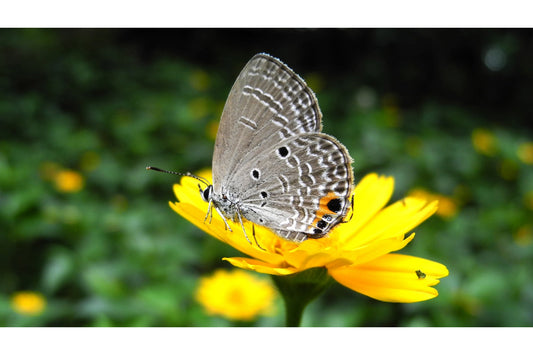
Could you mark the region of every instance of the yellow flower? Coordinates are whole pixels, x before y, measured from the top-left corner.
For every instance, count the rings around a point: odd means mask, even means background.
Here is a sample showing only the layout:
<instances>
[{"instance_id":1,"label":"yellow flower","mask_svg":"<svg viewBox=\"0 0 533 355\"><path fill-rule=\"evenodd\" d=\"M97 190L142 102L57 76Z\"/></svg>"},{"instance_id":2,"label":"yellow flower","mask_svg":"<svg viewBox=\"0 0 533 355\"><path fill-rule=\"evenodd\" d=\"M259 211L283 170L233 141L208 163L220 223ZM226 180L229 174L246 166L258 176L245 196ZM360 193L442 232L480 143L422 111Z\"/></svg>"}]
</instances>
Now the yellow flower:
<instances>
[{"instance_id":1,"label":"yellow flower","mask_svg":"<svg viewBox=\"0 0 533 355\"><path fill-rule=\"evenodd\" d=\"M495 154L496 150L496 139L493 133L488 130L479 128L481 129L475 129L472 134L472 143L476 151L485 155L491 156Z\"/></svg>"},{"instance_id":2,"label":"yellow flower","mask_svg":"<svg viewBox=\"0 0 533 355\"><path fill-rule=\"evenodd\" d=\"M432 193L424 189L420 188L417 188L410 191L409 196L429 201L438 201L438 208L436 214L444 218L449 218L454 217L457 213L457 204L454 199L444 195Z\"/></svg>"},{"instance_id":3,"label":"yellow flower","mask_svg":"<svg viewBox=\"0 0 533 355\"><path fill-rule=\"evenodd\" d=\"M84 180L83 176L79 173L75 171L71 170L62 170L57 173L54 177L55 185L56 185L56 189L62 192L71 193L77 192L82 189L84 184Z\"/></svg>"},{"instance_id":4,"label":"yellow flower","mask_svg":"<svg viewBox=\"0 0 533 355\"><path fill-rule=\"evenodd\" d=\"M273 307L273 302L276 294L275 290L271 284L265 280L256 277L244 271L240 270L227 271L219 268L212 276L202 278L196 293L196 299L206 310L210 315L220 315L232 320L243 321L250 321L261 315L266 315L271 314Z\"/></svg>"},{"instance_id":5,"label":"yellow flower","mask_svg":"<svg viewBox=\"0 0 533 355\"><path fill-rule=\"evenodd\" d=\"M526 164L533 165L533 142L525 142L527 143L522 143L518 148L517 153L519 158L522 162Z\"/></svg>"},{"instance_id":6,"label":"yellow flower","mask_svg":"<svg viewBox=\"0 0 533 355\"><path fill-rule=\"evenodd\" d=\"M21 291L14 294L11 299L11 303L12 307L17 313L31 316L40 314L44 310L46 305L46 301L42 295L38 293L27 291Z\"/></svg>"},{"instance_id":7,"label":"yellow flower","mask_svg":"<svg viewBox=\"0 0 533 355\"><path fill-rule=\"evenodd\" d=\"M174 184L174 190L179 202L169 204L176 212L210 235L230 245L250 257L235 257L223 258L235 266L245 269L273 275L287 275L318 267L327 268L329 275L348 288L376 299L389 302L415 302L434 298L439 294L432 286L437 285L438 279L448 275L448 271L444 265L428 260L416 257L390 253L401 249L414 238L414 233L405 235L434 213L437 209L437 200L429 203L422 199L407 197L385 208L384 207L392 195L394 182L393 178L369 174L363 178L354 191L354 209L353 218L333 229L326 238L308 239L301 243L295 243L281 238L265 227L255 225L255 235L257 243L250 244L243 235L240 224L227 221L234 232L225 229L224 221L214 212L212 221L204 223L208 203L203 201L198 190L198 181L189 177L183 177L180 184ZM253 235L252 224L245 220L244 225L249 236ZM210 181L211 171L203 171L199 174Z\"/></svg>"}]
</instances>

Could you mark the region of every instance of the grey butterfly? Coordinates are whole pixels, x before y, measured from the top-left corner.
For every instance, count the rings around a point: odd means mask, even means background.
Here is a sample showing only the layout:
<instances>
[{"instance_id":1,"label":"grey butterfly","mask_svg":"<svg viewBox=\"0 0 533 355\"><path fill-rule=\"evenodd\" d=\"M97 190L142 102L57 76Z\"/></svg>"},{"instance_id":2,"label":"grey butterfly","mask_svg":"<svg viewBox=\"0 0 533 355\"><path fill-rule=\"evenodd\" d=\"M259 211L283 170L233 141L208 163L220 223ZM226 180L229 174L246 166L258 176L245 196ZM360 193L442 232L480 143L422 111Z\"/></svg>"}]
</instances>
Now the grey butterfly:
<instances>
[{"instance_id":1,"label":"grey butterfly","mask_svg":"<svg viewBox=\"0 0 533 355\"><path fill-rule=\"evenodd\" d=\"M240 223L247 238L243 225L244 219L266 227L282 237L295 242L324 237L334 227L343 221L350 207L353 188L352 160L346 148L333 137L321 132L321 114L316 97L304 80L279 60L269 55L262 53L254 56L246 65L236 80L230 92L222 114L216 138L212 163L213 183L200 191L204 200L209 203L207 215L213 207L223 219L228 229L227 218Z\"/></svg>"}]
</instances>

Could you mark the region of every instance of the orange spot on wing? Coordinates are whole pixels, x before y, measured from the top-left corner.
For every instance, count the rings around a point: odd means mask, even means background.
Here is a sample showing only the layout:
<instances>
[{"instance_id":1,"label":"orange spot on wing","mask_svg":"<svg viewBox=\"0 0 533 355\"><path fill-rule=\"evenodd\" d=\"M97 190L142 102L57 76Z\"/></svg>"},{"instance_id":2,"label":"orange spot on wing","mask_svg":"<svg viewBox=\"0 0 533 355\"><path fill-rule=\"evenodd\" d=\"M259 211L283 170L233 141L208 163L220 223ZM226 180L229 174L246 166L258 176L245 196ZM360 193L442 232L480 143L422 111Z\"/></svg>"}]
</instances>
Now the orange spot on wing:
<instances>
[{"instance_id":1,"label":"orange spot on wing","mask_svg":"<svg viewBox=\"0 0 533 355\"><path fill-rule=\"evenodd\" d=\"M322 197L319 201L319 207L316 213L316 217L312 223L315 227L319 221L325 216L323 215L330 214L336 215L339 213L337 212L331 211L328 207L328 203L331 201L335 199L339 199L340 197L333 192L331 190L326 196Z\"/></svg>"}]
</instances>

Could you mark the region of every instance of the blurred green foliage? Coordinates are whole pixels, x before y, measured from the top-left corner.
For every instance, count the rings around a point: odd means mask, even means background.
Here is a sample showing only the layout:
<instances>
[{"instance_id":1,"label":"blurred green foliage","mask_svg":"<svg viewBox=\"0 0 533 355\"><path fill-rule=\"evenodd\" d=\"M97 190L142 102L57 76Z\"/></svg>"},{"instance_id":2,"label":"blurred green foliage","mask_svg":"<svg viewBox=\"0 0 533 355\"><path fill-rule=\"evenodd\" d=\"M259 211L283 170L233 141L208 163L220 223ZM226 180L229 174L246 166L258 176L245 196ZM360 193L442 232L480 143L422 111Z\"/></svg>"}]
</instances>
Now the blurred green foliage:
<instances>
[{"instance_id":1,"label":"blurred green foliage","mask_svg":"<svg viewBox=\"0 0 533 355\"><path fill-rule=\"evenodd\" d=\"M324 131L342 140L353 156L356 180L371 171L395 176L395 200L418 188L448 198L456 212L434 216L417 228L417 238L401 252L442 262L451 272L437 287L440 294L435 300L412 304L379 303L336 284L307 309L302 325L312 326L533 326L533 137L530 122L532 32L521 30L155 30L78 30L0 29L0 281L0 326L222 326L234 324L220 317L208 317L193 297L199 278L218 268L230 266L220 259L238 252L205 235L169 209L175 177L145 171L146 164L183 172L210 166L215 129L227 94L242 67L254 53L264 51L276 55L304 77L316 92L324 115ZM39 292L47 303L42 313L27 316L15 310L11 298L19 291ZM255 325L283 325L283 305L279 300L276 315L259 319ZM65 186L58 182L58 172L70 171L82 181L67 177Z\"/></svg>"}]
</instances>

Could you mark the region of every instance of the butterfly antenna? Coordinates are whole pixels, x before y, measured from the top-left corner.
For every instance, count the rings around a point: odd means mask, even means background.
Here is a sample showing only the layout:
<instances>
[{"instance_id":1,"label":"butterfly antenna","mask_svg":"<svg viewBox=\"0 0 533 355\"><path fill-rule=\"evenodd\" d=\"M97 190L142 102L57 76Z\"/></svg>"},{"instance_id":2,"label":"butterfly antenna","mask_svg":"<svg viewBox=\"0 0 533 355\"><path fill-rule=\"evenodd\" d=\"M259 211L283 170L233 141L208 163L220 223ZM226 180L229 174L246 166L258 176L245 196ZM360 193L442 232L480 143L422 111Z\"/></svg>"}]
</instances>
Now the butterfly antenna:
<instances>
[{"instance_id":1,"label":"butterfly antenna","mask_svg":"<svg viewBox=\"0 0 533 355\"><path fill-rule=\"evenodd\" d=\"M158 168L156 167L148 166L147 165L146 170L154 170L160 172L177 175L191 177L200 181L208 186L211 185L208 180L202 177L193 174L189 172L185 173L182 173L170 171Z\"/></svg>"}]
</instances>

